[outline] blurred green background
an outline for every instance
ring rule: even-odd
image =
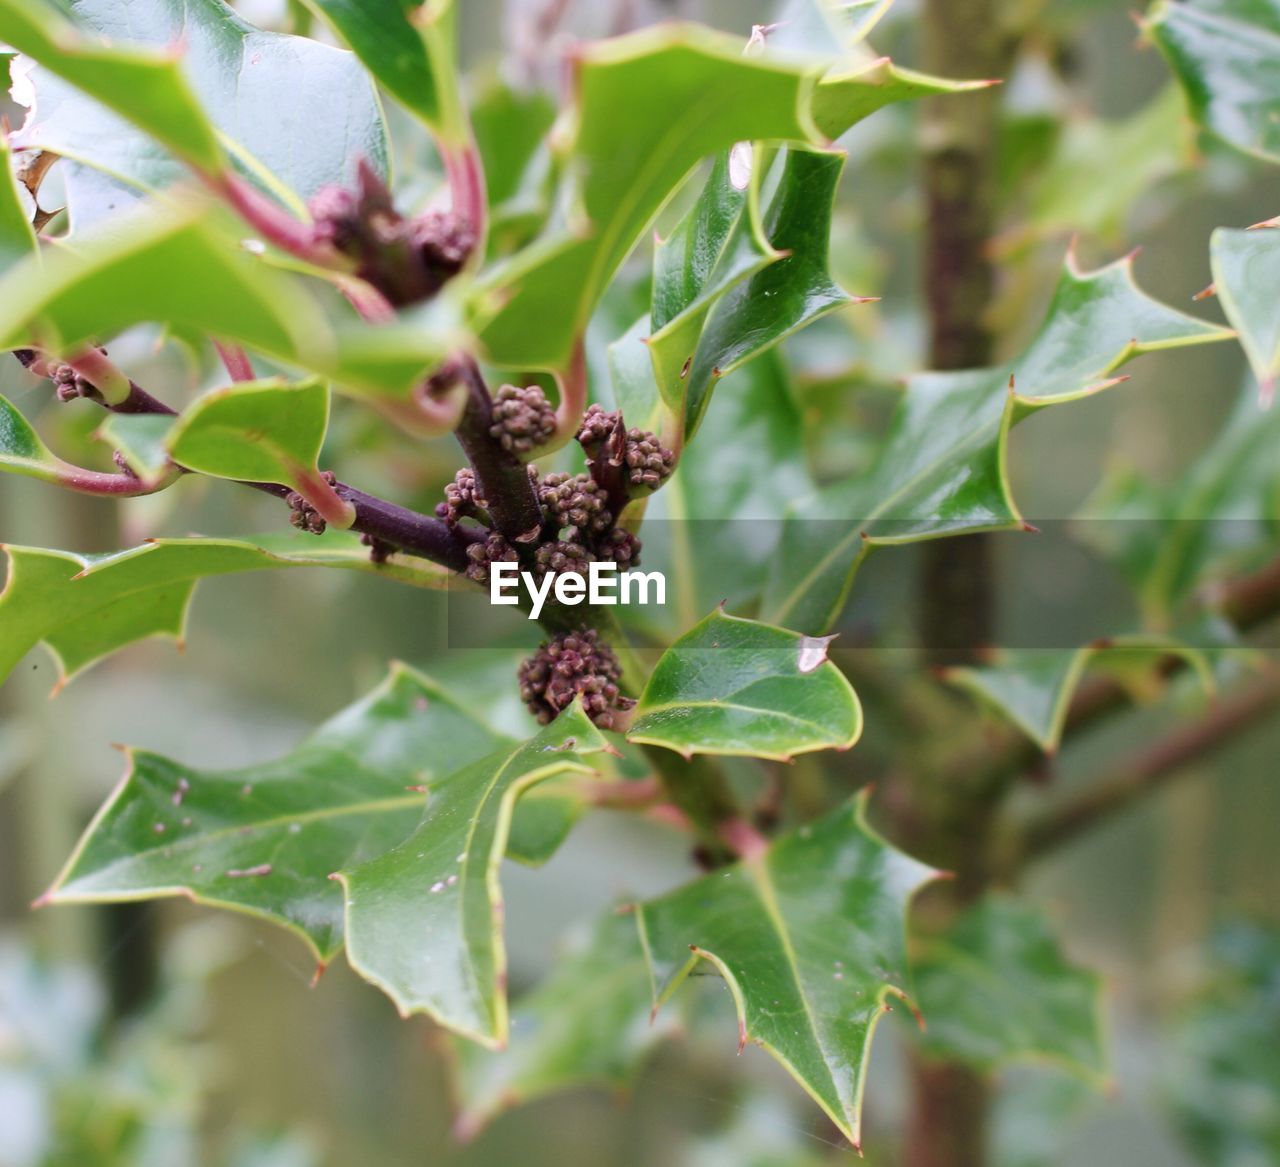
[[[712,1018],[655,1053],[627,1101],[585,1089],[508,1112],[465,1148],[452,1147],[448,1042],[423,1018],[401,1023],[387,1000],[337,962],[315,986],[303,946],[263,925],[179,903],[29,911],[124,768],[111,742],[129,742],[204,768],[234,766],[284,753],[314,724],[376,683],[390,657],[430,670],[446,648],[446,611],[440,597],[347,573],[265,573],[202,584],[183,651],[155,642],[120,653],[49,701],[55,671],[42,650],[32,654],[0,692],[0,1167],[221,1164],[303,1167],[322,1164],[796,1164],[852,1158],[795,1085],[759,1050],[736,1059],[733,1012],[718,983],[703,985]],[[1074,958],[1106,974],[1117,1081],[1113,1094],[1087,1097],[1060,1129],[1010,1105],[1000,1128],[998,1163],[1182,1167],[1205,1161],[1184,1139],[1166,1104],[1188,1001],[1207,976],[1207,940],[1221,921],[1243,914],[1280,924],[1278,724],[1220,752],[1193,775],[1038,870],[1029,892],[1048,906]],[[1082,259],[1099,263],[1141,245],[1136,277],[1151,294],[1182,308],[1209,281],[1207,239],[1216,225],[1244,226],[1280,211],[1280,181],[1264,165],[1153,127],[1177,123],[1166,69],[1156,52],[1141,48],[1125,1],[1052,0],[1008,89],[999,317],[1008,353],[1037,325],[1069,236],[1077,228]],[[847,288],[885,301],[822,325],[790,348],[818,466],[857,459],[894,398],[896,380],[921,365],[917,108],[887,108],[853,134],[832,259]],[[1032,420],[1015,435],[1011,468],[1024,512],[1035,521],[1074,516],[1110,469],[1130,465],[1160,479],[1175,478],[1220,427],[1247,379],[1240,350],[1222,344],[1146,358],[1123,389]],[[656,827],[603,814],[588,818],[547,868],[504,873],[514,993],[545,974],[567,929],[619,896],[652,894],[692,874],[683,846]],[[218,533],[279,527],[279,507],[218,485],[189,480],[158,498],[119,504],[75,497],[7,476],[0,484],[0,540],[90,551],[115,549],[164,531]],[[462,6],[464,56],[518,84],[558,85],[564,45],[678,13],[742,33],[770,16],[767,4],[573,0],[550,40],[528,32],[544,2],[473,0]],[[333,445],[347,481],[429,507],[459,461],[447,442],[413,446],[340,402]],[[890,1164],[906,1105],[896,1026],[884,1027],[875,1052],[866,1110],[868,1161]],[[112,345],[112,358],[175,405],[217,377],[141,332]],[[66,452],[88,451],[94,409],[41,404],[49,392],[10,362],[0,365],[0,388]],[[1054,781],[1063,789],[1088,781],[1093,764],[1179,716],[1168,704],[1122,719],[1063,758]],[[901,0],[873,40],[902,64],[914,63],[914,4]],[[851,789],[872,777],[893,739],[877,735],[834,764]],[[274,0],[246,0],[236,6],[257,22],[287,28],[292,11]],[[1010,1078],[1024,1095],[1044,1085],[1031,1071]],[[1011,613],[1038,601],[1018,592],[1006,597]],[[483,649],[465,649],[481,668],[493,660]],[[1195,312],[1220,320],[1212,300]]]

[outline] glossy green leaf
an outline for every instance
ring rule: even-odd
[[[1207,984],[1174,1025],[1172,1046],[1165,1063],[1165,1095],[1179,1130],[1197,1162],[1216,1167],[1247,1167],[1274,1162],[1280,1154],[1280,1053],[1274,1036],[1280,1028],[1280,984],[1276,981],[1280,960],[1280,933],[1261,922],[1239,921],[1220,930],[1211,947],[1212,966]]]
[[[698,200],[665,240],[659,240],[655,246],[651,317],[652,334],[645,341],[653,364],[658,386],[669,407],[680,416],[693,358],[710,310],[732,287],[782,257],[770,244],[759,211],[759,177],[750,147],[744,144],[719,155]]]
[[[17,139],[22,145],[50,150],[93,169],[76,168],[67,189],[72,220],[77,230],[130,200],[130,187],[156,190],[182,174],[174,156],[210,173],[226,169],[223,148],[243,171],[295,208],[326,185],[350,181],[358,157],[385,171],[387,154],[385,131],[375,91],[353,55],[313,40],[257,29],[219,0],[72,0],[71,11],[84,32],[78,39],[98,53],[129,62],[130,73],[118,71],[100,77],[83,69],[83,50],[67,52],[65,35],[54,45],[17,45],[42,65],[29,75],[35,107]],[[114,47],[104,51],[101,36]]]
[[[152,207],[148,215],[135,215],[126,226],[84,241],[74,253],[66,250],[47,256],[39,269],[31,259],[10,270],[0,283],[0,346],[7,349],[38,341],[55,351],[66,351],[147,320],[201,330],[275,354],[295,353],[325,340],[326,325],[317,308],[286,278],[239,249],[233,236],[221,234],[207,210]]]
[[[453,773],[432,788],[432,798],[418,828],[393,850],[337,873],[346,894],[347,957],[357,972],[388,994],[403,1015],[425,1011],[447,1028],[494,1048],[504,1044],[507,1037],[506,973],[498,874],[516,801],[524,790],[542,780],[568,772],[590,773],[585,756],[609,747],[576,703],[528,742],[495,753]]]
[[[1157,660],[1172,654],[1181,657],[1199,678],[1207,694],[1213,695],[1216,686],[1211,664],[1205,652],[1169,637],[1136,636],[1115,638],[1072,651],[1054,650],[1001,651],[995,660],[985,665],[947,669],[945,679],[971,692],[1016,725],[1049,754],[1058,750],[1073,695],[1087,670],[1101,668],[1122,673],[1140,668],[1148,686],[1160,687],[1161,679],[1150,670]]]
[[[744,140],[818,141],[806,107],[813,68],[743,56],[741,42],[696,26],[668,25],[581,47],[574,53],[574,104],[552,144],[569,183],[558,203],[567,209],[562,221],[483,282],[476,320],[491,361],[501,366],[563,368],[601,293],[663,205],[701,159],[719,153]],[[696,106],[699,117],[686,116]]]
[[[1280,162],[1280,9],[1270,0],[1158,0],[1146,18],[1145,27],[1165,56],[1183,88],[1193,118],[1213,134],[1241,150]]]
[[[0,132],[0,276],[15,263],[37,252],[38,245],[28,212],[20,199],[17,180],[13,168],[13,156],[8,135]]]
[[[227,479],[284,483],[298,488],[317,475],[317,464],[328,426],[329,396],[326,387],[316,380],[292,384],[272,380],[242,383],[205,393],[177,419],[165,442],[175,463],[197,472]]]
[[[831,210],[845,155],[788,148],[778,161],[779,174],[765,214],[764,229],[772,249],[785,255],[731,288],[713,308],[695,352],[691,353],[682,412],[686,438],[696,430],[717,381],[794,332],[831,311],[854,300],[833,281],[828,266]]]
[[[1280,289],[1280,230],[1272,226],[1246,231],[1218,228],[1211,237],[1211,264],[1216,292],[1229,321],[1235,327],[1265,402],[1274,396],[1276,379],[1280,372],[1280,311],[1276,310]]]
[[[1276,500],[1280,499],[1280,467],[1274,454],[1280,441],[1280,411],[1260,409],[1253,386],[1246,386],[1226,423],[1184,474],[1167,485],[1154,483],[1131,472],[1115,473],[1088,504],[1081,534],[1110,557],[1136,590],[1147,627],[1172,628],[1185,618],[1189,607],[1201,608],[1214,582],[1258,568],[1275,556],[1280,539]]]
[[[161,46],[160,50],[130,43],[116,44],[104,41],[64,15],[57,6],[44,0],[0,0],[0,40],[41,63],[46,69],[86,93],[129,122],[139,126],[155,140],[199,170],[212,175],[224,169],[224,156],[216,135],[183,74],[177,54],[164,46],[176,39],[161,28],[151,44]],[[53,149],[76,156],[64,140],[41,142],[20,136],[18,144]],[[132,4],[124,9],[116,5],[116,18],[128,21]],[[110,141],[99,141],[98,149],[110,148]],[[92,3],[80,7],[93,12]]]
[[[5,546],[9,572],[0,599],[0,680],[4,679],[25,654],[42,641],[56,657],[63,683],[87,667],[132,642],[153,636],[182,637],[193,592],[200,578],[264,569],[295,567],[338,567],[374,573],[418,586],[443,587],[451,575],[444,569],[406,556],[394,556],[387,564],[375,565],[354,533],[331,531],[322,536],[282,535],[246,540],[192,539],[157,540],[128,551],[94,556],[36,548]]]
[[[652,988],[645,956],[632,915],[613,911],[599,918],[590,930],[577,934],[550,974],[512,1007],[511,1042],[503,1053],[491,1053],[469,1044],[459,1050],[461,1110],[457,1128],[464,1136],[472,1134],[501,1111],[561,1091],[589,1084],[621,1090],[629,1084],[646,1055],[676,1027],[667,1013],[651,1018]]]
[[[1019,357],[1001,368],[913,375],[884,440],[879,459],[869,473],[832,487],[797,505],[785,528],[763,607],[764,618],[817,633],[829,626],[843,606],[858,566],[871,547],[983,530],[1018,529],[1024,523],[1011,493],[1006,464],[1009,430],[1040,409],[1086,397],[1118,383],[1113,371],[1137,355],[1158,350],[1228,339],[1234,334],[1169,308],[1145,296],[1133,283],[1129,258],[1087,274],[1078,270],[1070,256],[1042,327]]]
[[[765,852],[637,907],[636,916],[653,971],[655,1000],[666,1000],[701,961],[707,961],[726,981],[739,1012],[741,1041],[757,1043],[779,1060],[856,1146],[860,1141],[860,1114],[871,1039],[891,996],[902,997],[906,980],[905,917],[911,897],[936,872],[889,846],[870,831],[864,819],[865,799],[860,799],[855,810],[845,807],[776,840]]]
[[[19,264],[0,280],[0,348],[30,345],[64,351],[109,337],[139,322],[158,322],[184,332],[205,333],[258,350],[281,361],[332,378],[346,393],[404,400],[446,353],[458,349],[460,342],[447,301],[389,326],[332,325],[299,283],[243,249],[219,213],[198,205],[180,209],[163,202],[140,209],[126,221],[82,240],[74,253],[63,251]]]
[[[144,751],[130,751],[128,774],[94,820],[44,901],[56,903],[116,901],[182,895],[203,903],[249,912],[284,926],[305,940],[324,964],[342,948],[343,901],[330,873],[387,851],[412,833],[428,801],[417,787],[431,786],[505,743],[430,680],[399,665],[376,691],[331,719],[284,758],[232,771],[204,771]]]
[[[827,641],[728,615],[719,607],[677,641],[663,655],[652,672],[634,712],[628,740],[656,744],[689,756],[696,754],[742,755],[780,760],[820,749],[848,749],[861,736],[862,712],[856,695],[845,676],[826,658]]]
[[[48,482],[58,481],[61,462],[50,451],[30,424],[7,399],[0,397],[0,470],[24,475]]]
[[[455,67],[456,17],[454,0],[426,0],[420,3],[401,0],[307,0],[308,4],[329,20],[377,80],[412,112],[448,140],[456,142],[465,129],[465,114],[462,110]]]
[[[1067,961],[1039,909],[1011,898],[991,895],[964,913],[944,935],[921,937],[912,961],[916,996],[927,1027],[918,1039],[926,1053],[951,1061],[957,1060],[988,1069],[1024,1060],[1053,1062],[1100,1082],[1107,1074],[1100,977]]]
[[[814,121],[822,133],[835,140],[865,118],[888,105],[935,96],[958,95],[987,88],[993,83],[989,80],[949,80],[898,67],[889,58],[879,58],[837,67],[824,75],[814,91],[811,108]]]

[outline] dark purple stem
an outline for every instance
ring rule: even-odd
[[[356,517],[351,529],[411,555],[427,559],[461,573],[468,567],[467,546],[484,538],[478,531],[462,527],[450,528],[442,521],[376,497],[340,482],[334,488],[339,496],[354,505]],[[117,413],[175,415],[175,411],[131,382],[131,395],[118,405],[109,406],[99,400],[103,407]],[[283,499],[292,491],[290,487],[277,483],[242,482],[246,486]],[[26,367],[30,368],[38,356],[32,350],[17,350],[14,355]],[[103,475],[103,479],[115,480],[117,476]],[[129,480],[123,479],[120,485],[124,488]]]
[[[464,384],[467,390],[467,398],[456,436],[476,475],[496,529],[511,542],[526,543],[536,539],[542,528],[543,515],[525,463],[504,449],[491,435],[492,415],[492,399],[478,367],[472,357],[462,356],[450,362],[447,374]]]

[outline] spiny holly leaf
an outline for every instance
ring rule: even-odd
[[[1215,289],[1230,322],[1236,329],[1252,370],[1259,384],[1262,401],[1268,404],[1274,396],[1276,379],[1280,372],[1280,311],[1275,310],[1280,293],[1280,229],[1270,222],[1253,230],[1243,231],[1218,228],[1211,237],[1211,264]]]
[[[507,1039],[506,962],[501,925],[501,894],[497,876],[517,798],[539,781],[568,772],[591,773],[583,757],[609,747],[577,703],[533,738],[517,747],[504,749],[453,773],[432,787],[432,796],[420,825],[403,843],[378,857],[337,872],[346,893],[347,956],[357,972],[389,995],[403,1015],[424,1011],[450,1029],[489,1047],[501,1047]]]
[[[1157,0],[1144,25],[1161,50],[1184,89],[1192,117],[1209,132],[1241,150],[1280,162],[1280,8],[1271,0]]]
[[[847,806],[775,841],[764,853],[637,907],[636,917],[651,964],[656,1002],[665,1001],[703,959],[726,979],[739,1013],[741,1042],[754,1041],[778,1059],[857,1147],[860,1140],[860,1113],[871,1037],[892,996],[902,997],[906,968],[904,922],[911,895],[937,873],[884,843],[866,826],[864,797],[851,809]]]
[[[583,1084],[625,1089],[648,1052],[678,1026],[665,1015],[651,1018],[652,990],[645,956],[632,915],[615,911],[599,918],[588,932],[575,935],[570,947],[547,978],[513,1006],[510,1046],[499,1055],[468,1044],[459,1050],[462,1108],[455,1130],[464,1137],[471,1136],[500,1111]]]
[[[27,547],[4,546],[8,564],[7,582],[0,596],[0,680],[4,679],[27,652],[43,641],[58,661],[62,684],[87,667],[130,643],[156,635],[181,639],[192,595],[199,578],[254,570],[293,567],[338,567],[376,573],[419,586],[444,587],[450,574],[421,561],[400,555],[383,565],[372,564],[367,550],[353,533],[331,531],[322,536],[267,536],[252,540],[184,539],[157,540],[125,552],[93,556]]]
[[[89,34],[47,0],[0,0],[0,40],[43,64],[45,68],[89,94],[129,122],[139,125],[155,140],[199,170],[212,175],[224,169],[224,157],[215,132],[185,80],[176,54],[137,46],[116,46]],[[43,143],[21,138],[20,145],[38,147]],[[109,148],[109,140],[99,140],[98,149]],[[59,141],[60,153],[69,143]],[[162,35],[159,44],[169,39]]]
[[[411,834],[426,804],[421,787],[431,787],[474,760],[510,744],[456,704],[433,681],[398,665],[379,688],[326,723],[289,755],[264,764],[231,771],[202,771],[144,751],[130,751],[127,777],[92,822],[68,864],[42,901],[51,903],[100,902],[184,895],[199,902],[246,911],[279,923],[305,940],[323,965],[342,948],[342,894],[328,876],[337,869],[383,853]]]
[[[666,25],[578,48],[573,57],[575,103],[552,147],[565,169],[567,186],[560,197],[566,218],[484,282],[476,309],[477,322],[491,361],[502,366],[562,368],[603,290],[664,203],[701,159],[722,152],[741,140],[819,141],[806,107],[813,68],[743,56],[740,41],[696,26]]]
[[[0,274],[19,261],[38,252],[37,239],[27,210],[20,199],[17,180],[13,168],[12,151],[8,134],[0,131]]]
[[[858,0],[850,4],[840,0],[788,0],[765,34],[763,50],[791,56],[798,53],[822,62],[827,68],[812,94],[811,111],[816,125],[827,138],[835,140],[864,118],[892,103],[989,87],[992,80],[951,81],[896,67],[887,57],[877,57],[863,41],[893,0]]]
[[[646,340],[662,397],[678,416],[682,413],[685,388],[698,342],[711,309],[732,287],[783,256],[770,245],[759,209],[760,176],[750,146],[744,143],[720,154],[696,203],[668,236],[655,245],[651,318],[652,334]]]
[[[1049,650],[1003,651],[988,665],[948,668],[944,678],[979,697],[1022,730],[1047,753],[1055,753],[1059,747],[1070,703],[1086,670],[1100,667],[1129,681],[1134,688],[1162,689],[1164,680],[1151,668],[1158,659],[1172,655],[1180,656],[1195,672],[1209,696],[1217,689],[1211,662],[1204,651],[1171,637],[1133,636],[1114,638],[1071,651]]]
[[[465,113],[461,104],[456,73],[456,10],[452,0],[305,0],[331,22],[366,67],[403,105],[451,144],[460,142],[466,131]]]
[[[0,348],[43,347],[64,351],[108,337],[135,324],[150,321],[243,344],[292,365],[330,377],[347,393],[404,400],[444,355],[460,346],[447,302],[383,328],[330,324],[315,302],[290,278],[243,250],[220,214],[198,203],[183,209],[160,202],[80,242],[75,252],[64,251],[14,266],[0,281]]]
[[[812,100],[812,115],[820,131],[830,139],[838,138],[859,122],[880,109],[892,104],[935,96],[957,95],[987,88],[996,83],[992,79],[953,81],[898,67],[887,56],[837,67],[823,77],[815,89]]]
[[[1280,1026],[1280,934],[1261,922],[1241,921],[1223,928],[1210,946],[1213,963],[1209,982],[1174,1027],[1172,1048],[1165,1077],[1165,1092],[1181,1134],[1199,1162],[1222,1167],[1246,1167],[1274,1162],[1280,1154],[1280,1055],[1274,1037]]]
[[[147,320],[206,331],[281,356],[324,341],[327,327],[317,308],[287,279],[240,249],[235,236],[219,233],[207,208],[150,207],[148,215],[135,215],[118,229],[82,242],[75,252],[63,250],[45,257],[42,267],[29,260],[11,269],[0,283],[0,346],[8,349],[39,341],[55,351],[66,351]]]
[[[841,610],[858,566],[871,547],[983,530],[1019,529],[1024,522],[1013,499],[1006,464],[1009,431],[1020,421],[1043,408],[1083,398],[1118,383],[1112,372],[1133,357],[1150,351],[1228,339],[1234,334],[1168,308],[1144,295],[1133,282],[1129,258],[1087,274],[1078,270],[1070,255],[1043,326],[1019,358],[1003,367],[948,373],[923,373],[912,377],[886,436],[879,459],[868,475],[837,484],[796,507],[785,528],[764,604],[764,618],[820,633]]]
[[[636,708],[628,737],[633,742],[658,744],[688,757],[697,754],[741,755],[787,760],[798,754],[823,749],[848,749],[861,734],[862,712],[856,695],[845,676],[825,657],[828,642],[729,615],[719,607],[677,641],[663,655],[650,676]]]
[[[1260,410],[1252,387],[1246,387],[1226,424],[1184,474],[1168,485],[1158,485],[1129,472],[1114,475],[1088,504],[1081,532],[1117,564],[1138,594],[1144,618],[1150,628],[1175,627],[1191,599],[1224,577],[1260,567],[1275,555],[1280,541],[1276,518],[1280,489],[1280,468],[1274,455],[1280,440],[1280,412]]]
[[[856,301],[836,285],[827,268],[832,206],[845,155],[788,148],[779,159],[777,181],[765,215],[764,228],[772,249],[785,255],[731,288],[715,305],[690,360],[682,411],[686,439],[696,430],[717,381],[794,332],[836,308]]]
[[[45,43],[13,42],[41,65],[28,76],[33,112],[17,138],[20,145],[49,150],[83,165],[72,168],[67,195],[75,229],[130,200],[130,186],[144,190],[165,187],[182,173],[174,156],[209,174],[227,170],[222,144],[245,172],[295,208],[325,185],[349,182],[358,157],[386,169],[386,137],[378,102],[367,75],[352,55],[307,38],[256,29],[219,0],[70,0],[79,34],[67,21],[54,40]],[[83,68],[85,52],[123,63],[101,76]]]
[[[919,938],[913,961],[916,995],[927,1026],[918,1039],[926,1052],[950,1060],[959,1060],[987,1069],[1022,1060],[1051,1061],[1099,1082],[1106,1077],[1106,1057],[1102,1018],[1102,983],[1100,977],[1067,961],[1041,914],[1034,906],[992,894],[964,913],[944,935]]]

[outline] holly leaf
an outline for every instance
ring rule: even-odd
[[[309,6],[321,13],[335,28],[374,77],[410,111],[434,131],[445,146],[456,146],[465,141],[467,133],[466,114],[461,102],[456,69],[456,11],[454,0],[434,0],[406,5],[405,0],[306,0]]]
[[[513,1006],[510,1045],[500,1054],[469,1044],[460,1049],[458,1067],[462,1108],[454,1130],[463,1138],[471,1137],[501,1111],[583,1084],[625,1090],[648,1053],[678,1027],[667,1015],[651,1018],[652,990],[645,956],[632,914],[613,911],[599,918],[590,929],[578,932],[550,974]]]
[[[0,0],[0,40],[39,62],[48,70],[91,96],[126,121],[142,127],[147,134],[190,165],[207,174],[216,174],[224,168],[224,156],[215,132],[185,78],[175,53],[132,45],[118,46],[91,35],[48,0]],[[26,127],[17,137],[17,145],[76,155],[69,142],[57,138],[47,143],[39,141]],[[34,82],[29,82],[19,86],[17,96],[22,104],[35,104]],[[87,128],[101,134],[103,121],[91,116],[85,119],[97,124]],[[111,149],[110,135],[104,135],[97,149]],[[176,39],[161,33],[155,42],[162,46]],[[128,16],[117,7],[117,16]]]
[[[7,399],[0,397],[0,471],[10,472],[52,483],[61,482],[66,465],[50,451],[27,420]]]
[[[900,986],[906,982],[904,919],[912,895],[937,872],[887,845],[865,824],[865,798],[775,840],[765,852],[637,907],[636,918],[650,963],[656,1004],[666,1001],[703,960],[725,979],[739,1014],[740,1044],[753,1041],[778,1059],[856,1147],[860,1141],[860,1112],[871,1039],[891,997],[906,998]]]
[[[260,765],[222,772],[199,770],[145,751],[129,751],[127,776],[96,817],[42,903],[79,903],[145,899],[181,895],[205,904],[246,912],[278,923],[305,941],[323,966],[343,947],[343,901],[329,874],[390,849],[413,831],[427,802],[420,787],[433,787],[448,775],[508,743],[467,712],[430,680],[400,664],[376,690],[326,723],[287,756]]]
[[[16,139],[21,146],[49,150],[93,169],[75,168],[67,195],[76,230],[145,190],[164,188],[182,174],[177,158],[210,175],[227,170],[229,153],[240,169],[296,210],[323,186],[350,182],[359,157],[385,172],[388,150],[381,112],[370,80],[353,55],[307,38],[257,29],[219,0],[70,0],[74,23],[63,20],[41,40],[11,41],[41,65],[27,77],[32,112]],[[85,60],[112,62],[111,72],[85,71]]]
[[[563,133],[553,136],[553,153],[567,176],[557,204],[566,209],[560,221],[480,284],[474,307],[475,322],[491,362],[506,367],[562,369],[604,289],[665,202],[703,158],[723,152],[742,140],[820,141],[806,108],[813,67],[743,56],[740,41],[693,25],[665,25],[577,48],[572,60],[574,105],[562,118]],[[687,117],[689,108],[698,108],[698,118]],[[617,142],[629,143],[620,155]]]
[[[1079,968],[1065,958],[1039,909],[1005,896],[989,895],[963,914],[945,934],[918,937],[913,962],[916,995],[927,1026],[917,1039],[927,1054],[990,1069],[1021,1061],[1049,1061],[1101,1084],[1106,1080],[1106,1057],[1102,1015],[1102,978]]]
[[[336,874],[346,893],[347,956],[353,968],[391,998],[402,1015],[425,1012],[449,1029],[491,1048],[501,1047],[507,1039],[506,960],[501,929],[501,894],[497,876],[517,798],[534,784],[565,772],[591,773],[584,756],[609,748],[577,703],[527,742],[492,754],[453,773],[432,788],[432,798],[418,828],[397,847],[365,862],[346,866]]]
[[[1158,0],[1144,21],[1144,28],[1159,47],[1182,86],[1193,118],[1201,127],[1238,149],[1277,162],[1280,157],[1280,10],[1266,0],[1183,0],[1177,3]]]
[[[1134,284],[1129,257],[1093,272],[1080,272],[1069,255],[1044,324],[1018,359],[997,368],[913,375],[883,442],[880,455],[869,473],[837,484],[795,506],[784,531],[762,609],[766,619],[818,632],[831,625],[843,606],[858,566],[873,547],[978,531],[1021,529],[1025,523],[1013,498],[1007,471],[1008,432],[1019,422],[1043,409],[1086,397],[1119,383],[1113,372],[1135,356],[1157,350],[1229,339],[1234,334],[1169,308],[1145,296]]]
[[[7,581],[0,595],[0,680],[4,680],[25,654],[41,642],[53,653],[59,669],[59,688],[83,670],[126,645],[157,635],[182,640],[194,588],[201,578],[253,570],[298,567],[336,567],[369,572],[425,587],[445,587],[451,573],[407,556],[394,556],[386,564],[374,565],[354,532],[330,531],[321,536],[265,536],[255,540],[173,539],[153,541],[133,549],[108,555],[91,555],[10,545],[3,548],[8,564]]]
[[[788,148],[777,161],[776,186],[769,199],[763,226],[770,247],[785,257],[760,265],[725,291],[712,308],[695,350],[688,352],[683,399],[677,413],[682,417],[686,439],[698,428],[716,382],[799,329],[838,307],[856,301],[836,285],[827,268],[832,206],[845,156],[841,153],[824,153]],[[668,397],[672,390],[660,384]]]
[[[40,347],[61,352],[104,339],[140,322],[157,322],[178,330],[205,333],[261,351],[283,362],[331,378],[348,394],[405,401],[422,378],[460,345],[447,302],[386,327],[331,323],[297,282],[242,249],[220,213],[199,204],[181,209],[159,202],[80,242],[75,252],[63,251],[16,265],[0,281],[0,348]],[[182,281],[171,278],[175,270],[185,273]]]
[[[868,59],[864,57],[838,66],[822,77],[814,91],[811,110],[816,125],[827,138],[834,140],[873,113],[889,105],[936,96],[954,95],[988,88],[998,82],[986,79],[954,81],[898,67],[887,57]]]
[[[1153,667],[1158,661],[1171,655],[1180,657],[1198,677],[1207,695],[1212,696],[1217,688],[1211,661],[1205,651],[1173,637],[1134,636],[1113,638],[1070,651],[1050,650],[1001,651],[989,664],[948,668],[944,679],[970,692],[1029,736],[1047,754],[1057,753],[1072,699],[1087,670],[1100,668],[1126,679],[1133,688],[1163,689],[1163,679]]]
[[[1219,228],[1212,233],[1210,248],[1214,287],[1228,320],[1236,329],[1252,370],[1258,381],[1263,402],[1268,403],[1274,397],[1276,377],[1280,374],[1280,313],[1274,309],[1280,292],[1280,231],[1270,222],[1255,229],[1244,231]]]
[[[667,649],[654,668],[634,712],[627,740],[664,746],[687,757],[697,754],[741,755],[786,761],[798,754],[823,749],[847,749],[857,741],[862,729],[862,712],[856,695],[845,676],[826,658],[827,641],[728,615],[719,607]]]
[[[317,465],[328,427],[329,399],[327,387],[317,380],[291,384],[276,379],[241,383],[205,393],[176,420],[165,441],[173,461],[193,471],[225,479],[284,483],[310,497],[321,475]]]
[[[655,244],[651,318],[652,334],[645,340],[662,397],[678,416],[682,411],[686,384],[697,345],[710,310],[733,286],[783,257],[769,242],[759,209],[759,168],[750,146],[744,143],[719,155],[698,199],[669,235]]]

